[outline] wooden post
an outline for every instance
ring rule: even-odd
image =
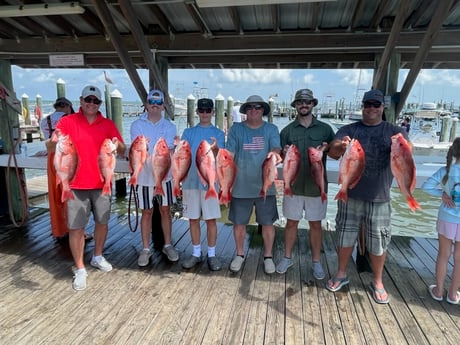
[[[106,103],[105,107],[106,111],[106,117],[109,119],[113,119],[112,113],[111,98],[110,90],[110,86],[107,82],[105,85],[105,95],[104,93]],[[123,112],[123,107],[122,110]]]
[[[452,118],[452,122],[450,131],[450,135],[449,142],[453,142],[457,136],[456,134],[457,132],[458,122],[458,118]]]
[[[193,127],[194,125],[194,118],[196,110],[195,107],[195,98],[191,93],[187,98],[187,126],[189,127]]]
[[[22,96],[22,114],[24,121],[25,125],[31,125],[31,118],[29,108],[29,97],[28,95],[24,93]]]
[[[227,99],[227,130],[229,130],[233,124],[233,107],[234,101],[232,97],[230,95]]]
[[[11,67],[11,62],[4,60],[0,60],[0,81],[3,86],[0,87],[0,101],[1,105],[0,118],[0,131],[3,142],[3,148],[5,153],[10,153],[15,149],[15,145],[19,135],[19,125],[18,110],[20,110],[20,103],[17,99],[13,89],[13,85]],[[7,183],[10,187],[10,194],[9,198],[13,212],[13,216],[15,220],[24,219],[28,213],[27,196],[25,185],[24,169],[19,169],[19,174],[14,173],[14,168],[12,174],[10,170],[10,180],[1,181],[0,185],[6,186]],[[26,196],[24,201],[26,206],[24,210],[23,206],[21,191],[22,188]],[[11,105],[15,105],[17,109],[13,109]]]
[[[111,94],[111,107],[112,119],[116,125],[120,133],[123,133],[123,110],[122,99],[122,95],[118,90],[114,90]]]
[[[215,124],[219,129],[224,130],[224,126],[223,122],[224,118],[224,97],[220,94],[216,96],[215,101],[215,107],[216,111]]]
[[[442,122],[440,140],[438,141],[442,142],[446,142],[448,140],[448,136],[447,135],[450,124],[450,120],[451,120],[450,116],[444,116],[441,121]]]
[[[57,93],[57,98],[61,97],[65,97],[66,92],[65,87],[65,81],[60,78],[56,81]]]
[[[268,115],[267,114],[268,120],[269,123],[273,123],[273,116],[274,104],[275,106],[274,101],[274,100],[271,96],[268,101],[270,107],[270,111]]]

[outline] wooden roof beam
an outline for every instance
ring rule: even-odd
[[[395,114],[399,114],[401,111],[406,101],[412,87],[417,77],[427,55],[441,27],[443,22],[453,8],[454,0],[446,0],[446,1],[438,4],[427,30],[421,43],[412,65],[412,68],[410,69],[400,93],[400,100],[395,110]]]
[[[117,29],[109,9],[105,1],[95,0],[91,0],[91,1],[95,8],[111,40],[114,47],[119,55],[120,59],[134,86],[142,102],[146,99],[147,93],[134,65],[132,62],[128,52],[123,45],[120,34]]]
[[[409,1],[401,1],[398,10],[397,15],[394,22],[389,36],[379,64],[374,74],[373,82],[372,84],[373,88],[381,88],[386,76],[386,74],[391,57],[394,52],[394,49],[399,38],[406,16],[409,7]]]
[[[240,18],[239,13],[236,6],[231,6],[230,8],[229,6],[230,16],[234,25],[235,31],[241,35],[245,34],[241,25],[241,21]]]

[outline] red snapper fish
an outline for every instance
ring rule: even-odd
[[[166,178],[170,169],[171,165],[171,157],[170,150],[166,141],[164,138],[159,138],[154,147],[152,157],[152,162],[153,174],[155,182],[154,195],[165,195],[163,190],[162,183]]]
[[[263,184],[259,195],[265,199],[266,199],[266,193],[269,188],[274,182],[278,176],[277,163],[278,165],[277,155],[272,152],[270,152],[267,157],[264,161],[262,167],[262,180]]]
[[[322,203],[327,200],[327,195],[325,191],[324,169],[323,160],[323,150],[312,147],[308,147],[308,156],[310,163],[310,168],[313,179],[320,190]]]
[[[75,199],[69,185],[75,174],[78,163],[78,158],[77,153],[72,141],[68,135],[60,135],[53,133],[53,141],[57,140],[56,149],[54,159],[54,164],[56,171],[56,186],[60,183],[62,184],[62,188],[61,201],[64,202],[69,199]]]
[[[348,197],[347,190],[355,187],[359,181],[365,168],[365,155],[361,145],[358,140],[352,139],[349,143],[345,152],[340,162],[339,169],[339,174],[338,183],[341,184],[341,188],[335,197],[335,200],[341,200],[347,203]]]
[[[292,196],[293,194],[291,189],[291,185],[293,184],[297,177],[300,167],[301,158],[300,153],[296,145],[291,144],[288,149],[285,156],[283,163],[283,169],[282,169],[284,185],[284,195]]]
[[[215,188],[215,184],[217,176],[216,165],[216,160],[212,148],[218,143],[209,144],[207,140],[202,140],[197,150],[196,155],[196,165],[198,172],[198,174],[203,184],[208,186],[208,190],[204,199],[213,198],[219,199]]]
[[[180,140],[175,149],[173,154],[171,166],[173,182],[173,195],[180,196],[181,192],[180,187],[180,183],[186,178],[191,165],[192,159],[192,154],[190,144],[185,140]]]
[[[99,168],[102,176],[104,180],[104,185],[102,191],[102,195],[111,195],[111,185],[114,173],[116,162],[117,138],[110,139],[106,138],[103,142],[101,146],[99,155],[98,160]]]
[[[221,148],[218,152],[216,159],[217,175],[220,186],[219,199],[219,203],[224,205],[228,207],[228,203],[230,202],[232,197],[231,192],[236,177],[237,171],[237,167],[233,159],[232,155],[227,149]]]
[[[140,135],[135,138],[130,147],[129,154],[128,159],[129,157],[129,168],[131,175],[131,177],[128,183],[130,185],[137,185],[137,178],[139,173],[142,169],[146,161],[148,154],[148,144],[149,140],[144,135]]]
[[[415,188],[416,180],[416,168],[412,153],[412,145],[408,142],[401,133],[391,136],[392,143],[391,148],[391,170],[396,180],[401,192],[406,198],[408,204],[411,210],[421,209],[421,207],[413,196],[412,193]]]

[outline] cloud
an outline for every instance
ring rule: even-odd
[[[338,74],[340,78],[340,81],[346,84],[354,86],[354,87],[368,89],[372,84],[372,77],[373,73],[371,70],[363,69],[348,69],[346,70],[335,70],[334,73]]]
[[[273,70],[263,69],[224,69],[222,72],[223,79],[227,82],[236,83],[240,82],[256,84],[263,84],[280,83],[285,84],[290,83],[291,79],[291,70],[285,70],[277,69]]]

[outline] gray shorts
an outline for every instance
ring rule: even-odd
[[[340,247],[351,247],[355,245],[361,226],[364,226],[366,243],[367,250],[372,254],[377,256],[384,255],[391,240],[391,207],[390,202],[368,202],[349,198],[347,203],[338,200],[338,208],[336,218],[336,230],[338,239],[337,244]]]
[[[276,200],[276,196],[267,196],[265,201],[262,197],[256,198],[231,198],[229,214],[228,219],[234,224],[239,225],[248,224],[252,213],[253,208],[255,205],[256,222],[261,225],[272,225],[279,218]]]
[[[69,229],[80,229],[85,228],[88,223],[91,213],[93,213],[95,223],[100,224],[107,224],[110,218],[111,204],[111,195],[102,195],[102,189],[84,190],[77,190],[73,189],[72,191],[76,199],[68,199],[67,204],[68,220],[67,220]]]

